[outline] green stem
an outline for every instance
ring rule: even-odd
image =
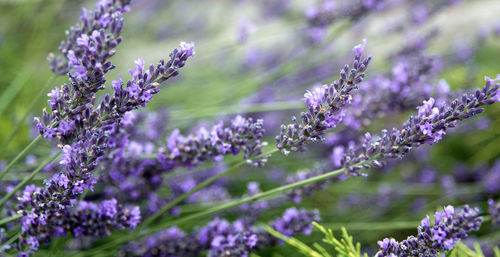
[[[181,195],[169,203],[160,210],[143,222],[142,222],[138,228],[139,229],[143,228],[149,225],[158,219],[159,217],[172,208],[190,196],[202,189],[214,182],[216,180],[224,176],[237,169],[246,163],[246,160],[242,160],[232,165],[227,169],[205,180],[189,191]],[[279,151],[278,149],[274,149],[270,151],[254,158],[255,159],[261,158]]]
[[[24,122],[33,109],[38,103],[40,99],[47,91],[52,85],[57,76],[54,73],[47,81],[43,88],[39,92],[37,96],[33,99],[31,106],[29,106],[27,110],[23,116],[17,123],[14,128],[12,132],[4,143],[0,147],[1,151],[0,156],[3,156],[8,147],[10,143],[21,129],[21,128],[24,123]]]
[[[327,223],[321,224],[326,227],[340,230],[343,226],[348,230],[366,231],[379,230],[386,230],[409,229],[416,229],[420,221],[393,221],[391,222],[364,222],[342,223]]]
[[[21,237],[22,231],[19,231],[18,233],[13,236],[7,241],[2,245],[0,246],[0,250],[1,249],[5,246],[12,244],[17,238],[19,238],[20,235]]]
[[[7,166],[0,174],[0,178],[1,180],[13,166],[15,164],[34,146],[42,137],[43,136],[39,135],[34,139],[33,138],[32,142],[23,149]]]
[[[37,174],[46,166],[55,159],[61,154],[61,150],[60,150],[54,154],[47,159],[36,169],[29,175],[26,177],[11,191],[0,200],[0,210],[2,209],[5,202],[11,197],[20,189],[30,182],[33,177]]]
[[[2,94],[0,97],[0,115],[2,115],[5,110],[10,106],[12,101],[19,92],[30,78],[30,74],[34,74],[34,71],[30,71],[31,68],[27,67],[22,71],[21,71],[7,88]]]
[[[156,226],[155,228],[146,232],[146,234],[150,234],[168,227],[175,225],[179,225],[195,219],[199,218],[215,213],[228,209],[242,205],[242,204],[254,201],[277,194],[299,187],[303,186],[324,180],[330,178],[335,177],[345,172],[344,168],[337,170],[314,177],[294,183],[286,185],[263,192],[252,196],[247,197],[235,202],[231,202],[218,206],[209,209],[202,212],[183,217],[168,223]]]
[[[16,214],[18,215],[14,215],[10,217],[2,219],[1,221],[0,219],[0,226],[8,223],[19,219],[23,217],[23,215],[21,214]]]

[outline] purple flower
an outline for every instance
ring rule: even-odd
[[[80,34],[82,35],[78,38],[77,38],[76,42],[78,46],[88,49],[89,43],[89,36],[86,34]],[[73,55],[74,57],[74,52]]]
[[[99,207],[98,211],[100,215],[106,216],[111,218],[112,217],[116,215],[117,211],[117,203],[116,199],[112,198],[114,199],[103,201],[99,204]]]
[[[135,67],[134,69],[130,69],[129,72],[132,76],[133,81],[134,80],[137,80],[142,73],[143,72],[144,64],[144,60],[141,58],[140,58],[135,61],[134,60]]]
[[[433,128],[433,124],[428,122],[424,123],[426,124],[420,125],[420,127],[419,127],[421,132],[425,135],[432,136]]]
[[[60,162],[60,164],[67,166],[70,166],[72,162],[73,153],[72,152],[72,147],[69,145],[64,145],[62,151],[62,159]]]
[[[456,209],[452,206],[445,206],[443,211],[437,211],[434,216],[434,223],[432,226],[428,216],[423,219],[418,229],[418,237],[411,236],[407,239],[400,242],[387,238],[379,242],[380,250],[375,257],[396,256],[431,256],[438,257],[438,252],[452,250],[456,244],[468,236],[467,234],[473,231],[478,231],[483,219],[478,215],[480,210],[466,206]]]
[[[187,43],[182,41],[181,43],[180,41],[180,51],[183,52],[186,58],[195,55],[194,47],[194,43],[192,42],[187,42]]]
[[[133,83],[128,83],[127,86],[126,90],[131,98],[137,100],[139,100],[139,96],[141,92],[141,90],[139,86],[137,84]]]
[[[121,75],[119,75],[119,80],[113,80],[111,84],[112,84],[112,89],[117,92],[120,92],[122,88],[123,84],[123,79]]]
[[[316,210],[310,211],[303,209],[299,210],[293,207],[286,210],[281,218],[276,219],[273,223],[273,228],[284,235],[290,237],[294,236],[296,234],[311,234],[313,226],[312,223],[313,221],[320,222],[319,212]]]
[[[431,144],[435,143],[441,140],[442,136],[446,134],[447,129],[455,127],[457,122],[471,117],[483,112],[482,106],[492,104],[495,102],[492,98],[497,94],[498,84],[493,85],[488,80],[485,87],[474,91],[475,93],[463,94],[461,98],[456,99],[450,102],[444,102],[439,108],[434,106],[435,100],[431,98],[418,107],[418,115],[409,117],[402,127],[398,129],[394,128],[390,131],[384,129],[377,137],[363,137],[359,145],[351,147],[347,150],[342,159],[342,165],[351,175],[355,176],[362,175],[358,170],[371,167],[381,167],[385,164],[379,160],[389,158],[401,158],[414,148],[426,143]]]
[[[353,49],[355,53],[354,61],[351,71],[347,64],[340,72],[340,78],[331,85],[325,85],[315,89],[313,92],[307,91],[304,96],[304,99],[308,112],[301,112],[300,122],[296,117],[292,117],[293,124],[281,125],[281,132],[276,138],[276,145],[286,156],[289,152],[304,151],[308,144],[324,140],[323,136],[328,128],[333,128],[340,122],[344,116],[343,108],[352,103],[352,91],[357,89],[359,83],[363,81],[365,74],[363,73],[366,69],[371,59],[370,57],[362,61],[361,56],[364,50],[364,43]]]

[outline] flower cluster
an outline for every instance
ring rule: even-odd
[[[418,237],[410,236],[408,239],[398,242],[394,239],[390,239],[386,238],[379,242],[380,250],[375,257],[395,256],[399,256],[403,257],[408,256],[438,256],[439,251],[445,251],[452,250],[455,245],[463,239],[467,237],[470,232],[478,230],[482,222],[482,218],[478,216],[479,210],[466,206],[457,210],[452,206],[447,206],[441,211],[437,211],[434,216],[434,224],[431,226],[429,215],[421,221],[421,225],[418,228]]]
[[[360,175],[359,170],[363,168],[378,167],[382,167],[384,163],[379,160],[386,158],[400,158],[409,152],[412,148],[417,147],[423,144],[433,144],[440,141],[448,129],[456,126],[457,121],[464,120],[483,112],[482,106],[492,104],[499,100],[497,95],[499,86],[497,83],[500,77],[493,79],[486,77],[486,84],[483,89],[479,89],[469,94],[463,94],[461,98],[455,99],[451,103],[445,102],[438,106],[436,104],[434,98],[430,98],[417,108],[419,113],[415,116],[410,116],[408,120],[404,123],[401,129],[394,128],[390,131],[384,130],[378,137],[374,138],[367,132],[360,146],[348,148],[341,160],[342,165],[350,175]]]
[[[161,60],[157,66],[152,65],[145,70],[142,58],[135,62],[135,68],[130,70],[132,77],[126,84],[125,89],[121,78],[112,82],[113,95],[105,95],[101,103],[95,106],[96,93],[104,89],[104,74],[114,66],[108,60],[115,52],[114,48],[121,40],[118,36],[123,25],[122,12],[128,9],[128,1],[107,0],[98,2],[97,11],[89,13],[84,9],[81,18],[84,24],[76,27],[68,36],[67,42],[63,43],[61,52],[65,53],[68,60],[70,85],[65,84],[56,88],[48,95],[51,112],[44,111],[42,119],[36,118],[36,125],[41,135],[48,139],[56,138],[62,144],[62,159],[60,163],[64,169],[45,181],[43,187],[28,186],[19,198],[19,212],[23,214],[23,231],[29,235],[24,241],[35,251],[39,240],[45,241],[49,224],[62,213],[67,212],[86,188],[92,190],[97,180],[92,173],[97,167],[100,161],[113,145],[110,138],[113,128],[120,125],[125,114],[130,111],[145,106],[159,90],[160,83],[178,74],[178,69],[183,67],[188,58],[194,54],[192,43],[182,43],[170,55],[168,62]],[[120,217],[121,222],[131,222],[125,227],[133,227],[138,223],[140,216],[136,207],[131,210],[126,209],[127,215]],[[94,29],[89,36],[84,32],[75,39],[75,33],[81,30],[89,32]],[[63,65],[58,65],[57,71],[64,71]],[[96,21],[99,25],[93,26]]]
[[[310,211],[303,209],[299,210],[293,207],[286,210],[282,217],[277,219],[273,223],[273,228],[277,231],[286,236],[290,237],[296,234],[311,234],[313,226],[311,222],[320,222],[320,218],[318,210]]]
[[[51,238],[63,236],[65,237],[70,233],[73,237],[96,236],[101,236],[108,235],[113,231],[128,228],[132,229],[136,227],[140,221],[141,215],[138,207],[126,208],[117,203],[115,199],[102,201],[98,204],[84,201],[80,201],[74,210],[69,208],[59,210],[51,209],[44,213],[43,220],[35,214],[31,213],[23,217],[22,224],[22,231],[29,236],[21,239],[17,246],[20,250],[28,252],[35,251],[40,244],[48,242]]]
[[[263,124],[263,120],[259,120],[255,121],[251,118],[244,118],[239,115],[232,120],[230,127],[224,127],[223,122],[220,122],[209,131],[204,128],[199,129],[194,135],[182,136],[177,129],[173,131],[169,137],[165,146],[158,152],[158,159],[166,169],[171,169],[179,164],[189,167],[195,166],[209,159],[213,159],[217,160],[228,154],[238,155],[241,151],[245,160],[249,163],[255,166],[261,166],[266,162],[266,157],[262,157],[255,160],[251,159],[259,156],[263,153],[261,148],[267,144],[260,141],[264,133]]]
[[[73,126],[75,132],[68,135],[78,135],[75,141],[70,145],[64,145],[61,163],[66,169],[45,182],[45,187],[36,189],[28,187],[23,193],[21,209],[25,215],[35,214],[38,220],[34,224],[43,224],[43,220],[49,211],[53,210],[57,211],[72,206],[72,200],[76,199],[86,189],[92,189],[97,180],[92,173],[97,167],[102,157],[109,148],[109,129],[119,125],[125,113],[144,105],[150,99],[151,95],[159,91],[159,83],[178,73],[177,69],[183,66],[188,57],[193,53],[192,46],[181,45],[180,49],[175,49],[170,55],[172,59],[165,64],[162,60],[157,67],[151,66],[148,71],[143,72],[143,66],[136,63],[136,68],[131,71],[133,79],[128,81],[126,89],[122,88],[121,80],[113,82],[114,95],[110,97],[106,95],[100,105],[96,109],[91,105],[86,105],[89,109],[80,109],[81,113],[75,116],[75,120],[67,121],[79,125]],[[58,119],[61,112],[54,110],[53,115],[54,121],[45,123],[50,124],[59,122],[59,124],[66,122]],[[72,101],[64,101],[72,98],[65,97],[58,100],[61,106],[70,105]],[[137,95],[131,94],[126,90],[138,86]],[[69,92],[69,88],[65,86],[64,88]],[[66,115],[65,119],[70,118]],[[48,125],[48,129],[52,128]]]
[[[63,57],[49,54],[50,68],[55,74],[64,75],[73,69],[72,76],[83,78],[90,75],[95,79],[102,80],[105,72],[112,68],[111,64],[105,61],[115,53],[114,49],[122,40],[120,33],[123,27],[123,20],[122,15],[130,10],[130,0],[104,0],[98,2],[94,11],[88,11],[84,7],[80,16],[81,23],[77,24],[68,31],[66,41],[62,41],[59,47],[59,50]],[[90,74],[86,72],[92,66],[96,69],[96,74]],[[78,60],[86,60],[80,63]],[[98,73],[98,69],[102,69]]]
[[[489,199],[488,201],[489,209],[489,214],[493,223],[496,224],[500,224],[500,201],[499,203],[495,203],[493,199]]]
[[[294,124],[281,125],[281,131],[280,135],[276,136],[277,148],[281,150],[285,155],[292,151],[303,151],[306,145],[315,142],[323,140],[323,136],[327,129],[336,127],[341,122],[344,115],[343,108],[351,103],[352,99],[351,94],[364,79],[364,73],[371,59],[371,56],[363,60],[360,58],[363,54],[366,42],[352,48],[355,52],[353,68],[350,70],[347,64],[340,72],[340,78],[332,84],[322,86],[306,93],[304,100],[309,112],[301,112],[301,121],[299,122],[296,117],[292,117]]]

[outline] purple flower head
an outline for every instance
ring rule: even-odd
[[[137,80],[142,73],[144,68],[144,60],[141,58],[140,58],[135,61],[134,60],[135,68],[133,69],[129,69],[129,73],[132,75],[132,79],[135,80]]]
[[[343,109],[352,102],[352,93],[364,79],[364,72],[370,62],[371,58],[361,59],[361,55],[364,50],[365,42],[353,49],[356,53],[351,70],[347,64],[341,71],[339,79],[330,85],[325,85],[316,89],[311,92],[307,91],[304,96],[304,101],[308,111],[301,113],[300,119],[292,117],[293,123],[286,125],[282,123],[280,134],[275,137],[276,141],[276,146],[286,155],[292,152],[305,150],[308,144],[324,140],[323,136],[329,128],[336,127],[342,120],[345,114]]]
[[[36,189],[37,189],[35,185],[31,184],[33,185],[28,185],[23,192],[21,198],[20,196],[20,201],[26,203],[30,202],[31,200],[31,196]]]
[[[304,100],[306,104],[309,108],[316,108],[322,104],[324,100],[328,95],[327,90],[328,92],[328,88],[327,84],[322,86],[316,87],[311,91],[307,90],[305,94],[304,95]],[[336,91],[334,91],[334,95],[336,95]]]
[[[62,151],[62,159],[60,162],[60,164],[67,166],[70,166],[72,162],[73,153],[72,152],[72,147],[69,145],[64,145]]]
[[[364,53],[367,42],[366,38],[365,40],[364,38],[362,43],[357,45],[353,47],[353,51],[354,51],[357,57],[361,57]]]
[[[482,218],[478,216],[479,210],[466,206],[456,209],[452,206],[445,206],[443,210],[435,213],[434,218],[434,225],[430,225],[430,220],[428,216],[423,219],[418,229],[418,237],[410,236],[408,239],[398,242],[393,239],[385,239],[379,242],[380,250],[375,257],[396,256],[437,256],[438,251],[448,251],[453,249],[455,245],[463,239],[467,237],[468,233],[478,230],[482,222]]]
[[[89,43],[89,36],[87,34],[83,34],[78,38],[77,38],[76,42],[78,46],[88,49]]]
[[[474,116],[483,112],[483,106],[495,103],[493,98],[497,93],[499,85],[492,86],[488,82],[483,89],[478,89],[471,93],[462,94],[462,97],[449,102],[445,101],[441,106],[437,107],[433,98],[423,102],[423,104],[417,108],[419,114],[410,116],[400,129],[394,128],[390,131],[386,130],[382,130],[380,134],[374,137],[368,138],[361,138],[359,145],[351,147],[347,150],[342,159],[342,166],[353,176],[358,176],[364,174],[359,172],[360,169],[373,167],[379,168],[384,166],[384,159],[400,158],[407,154],[410,150],[423,144],[432,144],[441,140],[446,133],[447,129],[455,127],[457,122]]]
[[[111,218],[112,217],[116,215],[117,211],[117,203],[116,199],[112,198],[114,199],[103,201],[99,204],[99,207],[98,211],[100,215],[106,216]]]
[[[195,55],[194,47],[194,43],[192,42],[187,42],[182,41],[181,43],[180,41],[180,52],[186,57],[184,58],[190,57]]]
[[[141,215],[140,210],[138,206],[136,206],[132,208],[129,213],[130,213],[130,217],[126,222],[127,225],[132,229],[137,227],[141,220]]]
[[[316,210],[310,211],[303,209],[299,210],[293,207],[286,210],[281,218],[276,219],[273,223],[273,228],[284,235],[290,237],[294,236],[296,234],[311,234],[313,226],[312,223],[313,221],[318,222],[320,221],[319,212]]]
[[[117,80],[113,80],[111,84],[112,84],[112,87],[114,91],[119,92],[121,91],[123,84],[123,79],[121,75],[119,75],[119,79]]]
[[[420,125],[419,129],[420,127],[421,132],[425,135],[432,136],[433,126],[433,124],[428,122],[424,123],[426,124]]]

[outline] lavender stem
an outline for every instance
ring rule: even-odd
[[[35,138],[14,158],[0,174],[0,178],[1,180],[13,166],[15,164],[34,146],[42,137],[43,136],[39,135]],[[1,202],[0,204],[1,206]]]

